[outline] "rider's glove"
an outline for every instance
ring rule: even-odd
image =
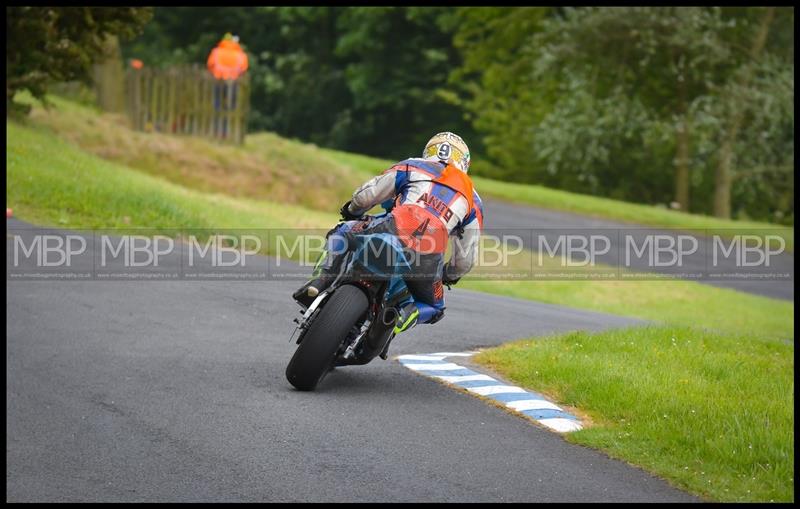
[[[341,217],[345,220],[355,220],[360,218],[364,214],[353,214],[350,210],[351,199],[344,204],[340,210]]]
[[[448,286],[448,288],[452,285],[453,285],[457,284],[461,277],[457,278],[452,278],[448,277],[446,273],[443,276],[442,283],[447,286]]]

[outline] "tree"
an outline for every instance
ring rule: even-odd
[[[345,63],[344,76],[352,98],[352,105],[344,111],[348,122],[339,128],[351,133],[351,142],[340,144],[342,148],[397,158],[420,154],[426,140],[438,131],[456,131],[469,143],[472,153],[479,152],[481,145],[459,107],[446,100],[448,90],[447,79],[450,71],[459,67],[461,62],[458,53],[452,46],[450,28],[447,19],[452,9],[445,7],[360,7],[346,9],[338,18],[337,27],[341,35],[336,43],[336,54]]]
[[[555,102],[557,82],[549,76],[534,75],[537,49],[531,42],[532,38],[541,29],[542,21],[553,12],[549,8],[527,7],[461,7],[452,11],[443,21],[453,33],[453,46],[460,52],[463,64],[452,71],[448,79],[453,91],[447,96],[452,103],[459,106],[481,135],[486,154],[494,165],[488,166],[474,165],[475,169],[495,178],[541,183],[541,175],[531,165],[536,157],[531,141],[530,129],[541,122]]]
[[[714,216],[728,218],[731,214],[731,188],[733,179],[732,160],[734,156],[734,145],[737,141],[748,108],[754,103],[752,91],[750,86],[764,49],[772,22],[775,16],[776,7],[769,7],[764,10],[762,17],[752,35],[752,40],[747,56],[739,66],[722,93],[722,100],[727,110],[727,120],[719,149],[715,174],[714,205]]]
[[[152,15],[151,8],[141,7],[26,7],[8,6],[7,12],[7,106],[9,111],[27,111],[26,107],[12,103],[17,91],[27,90],[38,99],[44,99],[48,86],[54,82],[77,80],[89,82],[91,78],[91,64],[104,56],[105,37],[114,35],[127,39],[138,33]]]
[[[464,66],[450,77],[461,85],[458,102],[473,115],[473,122],[486,139],[487,153],[500,168],[493,176],[648,203],[677,202],[681,210],[712,213],[715,201],[733,200],[727,205],[736,214],[784,220],[793,217],[793,193],[788,172],[793,165],[793,8],[777,8],[771,21],[768,8],[644,7],[558,9],[506,8],[461,9],[453,44],[463,52]],[[718,205],[717,214],[728,215]]]
[[[544,66],[545,70],[566,69],[589,76],[595,94],[605,97],[613,92],[637,97],[659,121],[672,124],[674,129],[674,199],[685,212],[690,209],[689,190],[690,186],[692,111],[692,104],[709,92],[714,81],[728,66],[729,50],[719,36],[724,24],[719,9],[684,7],[633,7],[629,8],[594,8],[567,10],[565,19],[552,22],[541,38],[543,53],[550,65]]]

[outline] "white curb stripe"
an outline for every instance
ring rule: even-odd
[[[495,379],[487,375],[481,374],[475,375],[449,376],[440,375],[436,375],[434,377],[442,380],[446,382],[458,384],[459,382],[474,381],[496,381]]]
[[[447,356],[441,355],[404,355],[398,357],[398,360],[405,361],[410,361],[414,360],[421,361],[441,361]]]
[[[440,353],[417,355],[403,355],[396,358],[401,364],[410,369],[421,373],[431,378],[435,378],[478,395],[486,396],[503,405],[518,412],[528,418],[536,421],[548,428],[557,432],[563,433],[575,431],[582,429],[582,424],[570,414],[555,404],[543,399],[540,395],[528,392],[523,388],[504,384],[487,375],[478,373],[473,370],[454,363],[438,362],[447,357],[469,357],[479,352],[438,352]],[[490,397],[495,394],[526,394],[529,398],[513,401],[507,401],[500,397]],[[481,381],[496,382],[495,384],[476,387],[462,387],[458,382]],[[548,411],[557,412],[568,417],[535,418],[536,412],[524,413],[537,410],[547,411],[538,415],[548,415]],[[429,371],[457,371],[459,370],[475,374],[450,375],[430,374]],[[413,361],[428,361],[414,363]]]
[[[525,393],[526,391],[519,387],[507,385],[494,385],[490,386],[476,387],[471,387],[465,388],[469,391],[481,395],[488,395],[504,393]]]
[[[448,370],[446,371],[465,369],[461,366],[451,363],[443,363],[435,364],[431,363],[423,364],[403,363],[407,368],[417,371],[433,371]]]
[[[537,421],[558,432],[570,432],[582,429],[581,425],[578,421],[562,418],[547,418],[545,419],[540,419]]]
[[[545,409],[562,410],[560,407],[548,401],[539,399],[533,399],[531,400],[519,400],[506,403],[507,406],[518,411],[538,409]]]

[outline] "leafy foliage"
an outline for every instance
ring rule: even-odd
[[[44,99],[48,86],[56,82],[75,80],[88,82],[92,63],[103,57],[106,36],[130,37],[138,33],[142,26],[152,17],[152,9],[141,7],[33,7],[7,6],[7,105],[9,109],[22,110],[27,109],[12,103],[16,91],[27,90],[37,98]]]
[[[474,115],[476,127],[484,134],[489,158],[502,169],[492,176],[646,203],[679,202],[683,210],[712,213],[713,195],[720,187],[714,176],[722,157],[727,157],[725,136],[735,133],[733,183],[730,190],[736,217],[792,223],[793,219],[793,9],[782,9],[769,28],[766,48],[758,55],[752,44],[763,25],[764,8],[650,7],[613,8],[516,9],[500,8],[461,9],[454,44],[464,53],[465,65],[451,76],[453,80],[467,79],[457,101]]]

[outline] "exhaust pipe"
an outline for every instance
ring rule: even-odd
[[[388,307],[383,310],[381,317],[381,321],[383,325],[387,326],[394,326],[396,322],[399,317],[399,313],[396,308],[392,307]]]
[[[380,325],[376,324],[369,328],[364,344],[364,356],[358,363],[365,364],[384,351],[391,335],[392,330],[400,316],[399,311],[394,307],[387,307],[380,312]]]

